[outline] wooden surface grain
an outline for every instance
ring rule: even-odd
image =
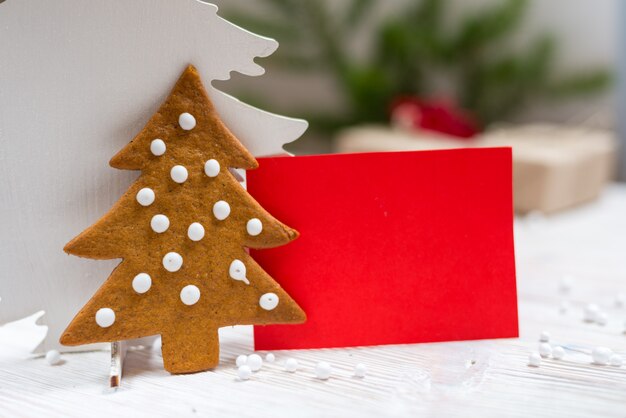
[[[122,387],[115,391],[108,389],[109,354],[105,352],[64,354],[62,365],[50,366],[41,358],[25,358],[24,349],[40,330],[31,326],[32,320],[0,327],[0,417],[102,417],[114,414],[121,416],[209,416],[280,417],[427,416],[626,417],[626,367],[596,366],[584,352],[598,345],[606,346],[626,358],[626,308],[615,305],[615,295],[626,290],[626,188],[614,186],[598,202],[549,218],[531,216],[517,220],[516,232],[520,324],[521,338],[515,339],[341,349],[276,352],[276,362],[267,364],[247,382],[238,381],[235,365],[235,356],[252,351],[252,336],[250,327],[222,329],[222,365],[213,372],[176,376],[165,373],[158,351],[145,348],[132,350],[127,354]],[[565,360],[546,359],[539,368],[527,367],[528,353],[537,349],[539,333],[544,330],[551,332],[551,341],[578,350],[568,351]],[[610,315],[605,327],[582,322],[582,311],[586,303],[596,303]],[[316,380],[313,370],[317,361],[329,361],[336,371],[328,381]],[[283,370],[283,363],[290,356],[300,361],[301,369],[293,375]],[[351,375],[357,362],[365,363],[370,370],[363,380]],[[572,274],[570,293],[565,294],[558,289],[563,274]],[[561,313],[558,306],[564,301],[570,306],[566,313]]]

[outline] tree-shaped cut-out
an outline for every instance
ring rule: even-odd
[[[76,316],[61,337],[61,344],[74,345],[130,339],[160,334],[165,368],[172,373],[189,373],[213,368],[219,361],[218,327],[241,324],[302,323],[306,316],[296,303],[247,253],[246,248],[269,248],[286,244],[297,237],[297,232],[275,219],[256,202],[229,172],[229,168],[255,169],[259,164],[223,124],[213,106],[194,67],[190,65],[179,79],[170,95],[140,133],[110,161],[110,165],[119,169],[142,170],[139,178],[105,216],[66,245],[65,250],[69,254],[96,259],[123,259],[109,278]]]

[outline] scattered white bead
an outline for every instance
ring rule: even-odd
[[[615,305],[617,308],[621,308],[625,306],[626,304],[626,294],[621,292],[617,294],[615,300]]]
[[[211,159],[207,161],[206,160],[204,168],[205,174],[209,177],[215,177],[219,174],[220,170],[220,165],[218,161],[214,159]]]
[[[594,363],[600,365],[608,365],[611,357],[613,354],[612,350],[606,347],[595,347],[592,351],[592,358]]]
[[[556,360],[560,360],[564,358],[565,356],[565,352],[564,348],[560,346],[557,346],[553,348],[552,353],[552,357]]]
[[[107,328],[111,326],[115,321],[115,314],[113,310],[109,308],[102,308],[97,311],[95,316],[95,320],[98,325],[103,328]]]
[[[323,362],[318,362],[315,368],[315,374],[317,378],[322,380],[326,380],[329,378],[332,373],[332,368],[330,364],[322,361]]]
[[[614,354],[610,357],[609,362],[609,364],[612,366],[617,367],[621,367],[623,363],[623,361],[622,357],[616,354]]]
[[[598,305],[591,303],[592,304],[587,304],[584,309],[584,314],[583,318],[585,322],[595,322],[600,309],[599,309]]]
[[[251,218],[247,223],[246,228],[249,235],[253,236],[257,236],[262,232],[263,226],[261,221],[257,218]]]
[[[601,311],[597,313],[595,321],[598,325],[603,326],[605,326],[608,322],[608,315],[606,312],[602,311]]]
[[[569,275],[563,275],[560,280],[559,283],[559,291],[564,294],[566,294],[570,292],[572,284],[572,277]]]
[[[200,291],[198,287],[194,285],[187,285],[181,290],[180,294],[180,298],[182,302],[186,305],[190,306],[195,304],[199,301],[200,297]]]
[[[151,142],[150,146],[150,150],[154,156],[159,156],[163,155],[166,151],[166,145],[164,141],[160,139],[155,139]]]
[[[177,272],[182,266],[183,260],[181,255],[175,252],[168,252],[164,257],[162,262],[165,269],[170,272]]]
[[[542,358],[539,353],[535,352],[534,352],[530,354],[529,358],[528,365],[534,367],[538,367],[541,365],[542,359]]]
[[[251,368],[251,370],[255,372],[261,369],[263,362],[263,361],[260,355],[256,354],[252,354],[248,357],[247,361],[247,365]]]
[[[61,355],[59,351],[57,350],[50,350],[46,353],[45,357],[46,361],[49,365],[58,365],[61,361]]]
[[[194,116],[189,113],[184,112],[186,113],[182,113],[179,117],[179,123],[180,127],[184,130],[192,130],[196,125],[196,120]]]
[[[202,240],[205,235],[205,230],[203,226],[199,223],[197,222],[193,222],[188,228],[188,236],[191,240],[196,242]]]
[[[152,217],[151,222],[150,224],[153,231],[157,233],[162,233],[166,231],[169,227],[170,226],[170,222],[168,217],[162,214],[157,214]]]
[[[276,294],[272,293],[265,293],[260,297],[259,304],[260,305],[262,309],[270,311],[271,310],[275,309],[278,305],[279,301],[279,297]]]
[[[230,205],[226,202],[221,200],[221,201],[216,202],[213,207],[213,213],[215,217],[219,220],[223,220],[227,218],[230,214],[231,208],[230,210]]]
[[[138,273],[134,278],[132,282],[132,286],[134,291],[140,294],[146,293],[150,288],[152,283],[151,278],[147,273]]]
[[[542,331],[540,335],[539,340],[541,342],[549,342],[550,338],[550,334],[546,331]]]
[[[171,168],[170,175],[173,181],[180,184],[184,183],[187,180],[188,176],[188,172],[186,168],[181,165],[177,165]]]
[[[552,347],[547,343],[540,343],[539,346],[539,354],[544,358],[550,357],[552,354]]]
[[[362,363],[358,363],[355,367],[354,371],[354,375],[357,377],[362,378],[367,374],[367,367],[366,365]]]
[[[244,380],[249,380],[252,374],[252,369],[247,365],[242,365],[238,367],[238,375],[239,379]]]
[[[154,191],[150,188],[141,188],[143,189],[139,190],[136,196],[136,199],[139,204],[143,206],[150,206],[155,200],[155,195]]]
[[[238,281],[242,281],[249,286],[250,282],[246,277],[246,272],[247,274],[246,268],[244,264],[241,260],[237,260],[232,261],[229,268],[229,274],[231,278]]]
[[[275,355],[272,353],[267,353],[265,357],[265,361],[267,361],[269,363],[273,363],[275,360]]]
[[[236,363],[237,367],[240,367],[247,364],[247,359],[249,358],[245,355],[238,355],[236,359]]]
[[[294,372],[298,369],[298,362],[296,359],[292,358],[288,358],[285,362],[285,364],[284,366],[286,371],[293,373]]]

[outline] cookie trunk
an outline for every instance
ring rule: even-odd
[[[219,362],[219,340],[217,328],[204,332],[192,331],[188,326],[182,326],[171,330],[166,334],[162,334],[162,352],[165,369],[171,373],[176,374],[194,373],[207,370],[216,367]]]

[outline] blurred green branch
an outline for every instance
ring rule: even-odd
[[[227,13],[228,19],[250,30],[280,40],[282,46],[269,62],[294,71],[326,71],[332,75],[340,92],[349,106],[344,116],[326,115],[321,111],[309,116],[313,128],[332,131],[346,125],[364,122],[388,120],[389,105],[400,96],[413,96],[424,98],[441,95],[434,80],[444,77],[451,86],[451,92],[445,91],[463,108],[472,112],[483,126],[502,119],[519,110],[532,99],[539,97],[558,99],[602,91],[612,82],[609,70],[601,69],[569,75],[560,79],[553,77],[552,72],[557,46],[552,36],[544,34],[529,43],[525,51],[514,52],[507,42],[522,24],[528,0],[503,0],[496,5],[466,17],[454,28],[449,28],[443,19],[449,5],[447,0],[424,0],[412,2],[397,15],[381,22],[374,28],[372,48],[366,59],[356,60],[351,52],[351,38],[373,18],[376,6],[383,4],[382,0],[350,0],[338,13],[336,5],[331,9],[328,0],[259,0],[268,6],[273,18],[265,18],[240,12]]]

